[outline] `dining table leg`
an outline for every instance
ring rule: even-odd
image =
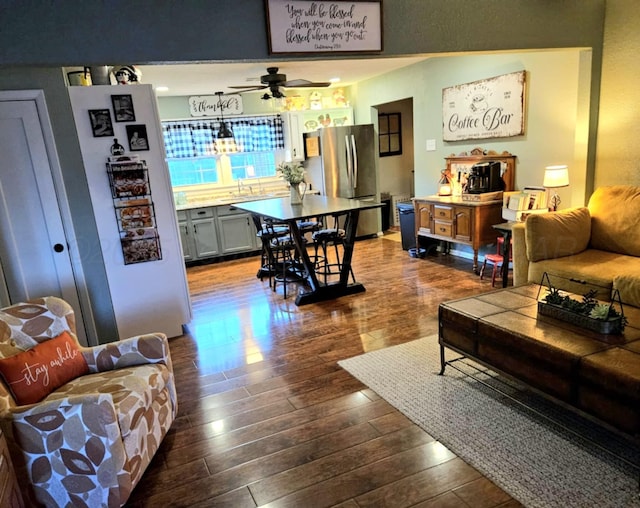
[[[296,224],[290,224],[292,235],[300,253],[306,268],[308,265],[311,270],[309,277],[309,284],[312,290],[299,293],[296,299],[296,305],[303,305],[337,298],[366,291],[364,285],[356,282],[349,284],[349,277],[352,269],[351,265],[359,216],[359,209],[346,212],[344,247],[342,263],[339,280],[340,281],[323,284],[319,282],[313,266],[307,252]]]

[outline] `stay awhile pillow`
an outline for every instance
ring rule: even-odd
[[[19,405],[33,404],[40,401],[50,393],[71,380],[88,373],[88,366],[82,354],[79,350],[77,342],[67,332],[63,333],[55,338],[39,344],[28,350],[0,360],[0,374]]]

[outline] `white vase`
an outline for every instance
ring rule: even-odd
[[[300,184],[290,184],[290,203],[293,205],[298,205],[302,204],[303,194],[301,194],[300,189]]]

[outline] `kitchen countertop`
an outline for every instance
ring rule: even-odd
[[[417,196],[412,199],[414,200],[420,200],[434,202],[439,202],[445,204],[456,204],[468,206],[482,206],[490,204],[502,204],[503,201],[502,198],[496,200],[478,201],[470,201],[464,200],[459,196],[449,196],[431,195],[421,197]]]
[[[199,200],[180,205],[176,205],[176,210],[180,211],[198,208],[220,206],[224,206],[236,203],[261,200],[282,197],[286,197],[290,195],[290,190],[283,190],[270,193],[258,194],[246,194],[224,197]],[[319,194],[319,191],[313,190],[306,193],[308,195],[315,194]]]

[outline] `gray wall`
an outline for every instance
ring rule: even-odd
[[[265,3],[261,0],[172,1],[166,0],[115,0],[104,2],[77,0],[67,0],[63,2],[1,2],[0,11],[3,27],[0,31],[0,89],[43,89],[49,108],[78,236],[82,240],[80,248],[98,325],[106,335],[116,328],[98,248],[95,224],[91,218],[89,197],[84,178],[77,137],[72,127],[70,104],[63,87],[63,75],[54,67],[80,65],[247,60],[268,60]],[[566,0],[559,2],[539,0],[388,0],[383,3],[384,56],[510,49],[587,47],[593,50],[588,167],[592,181],[595,164],[595,131],[597,127],[605,0]],[[626,8],[631,9],[633,0],[626,0]],[[619,22],[627,22],[622,15]]]

